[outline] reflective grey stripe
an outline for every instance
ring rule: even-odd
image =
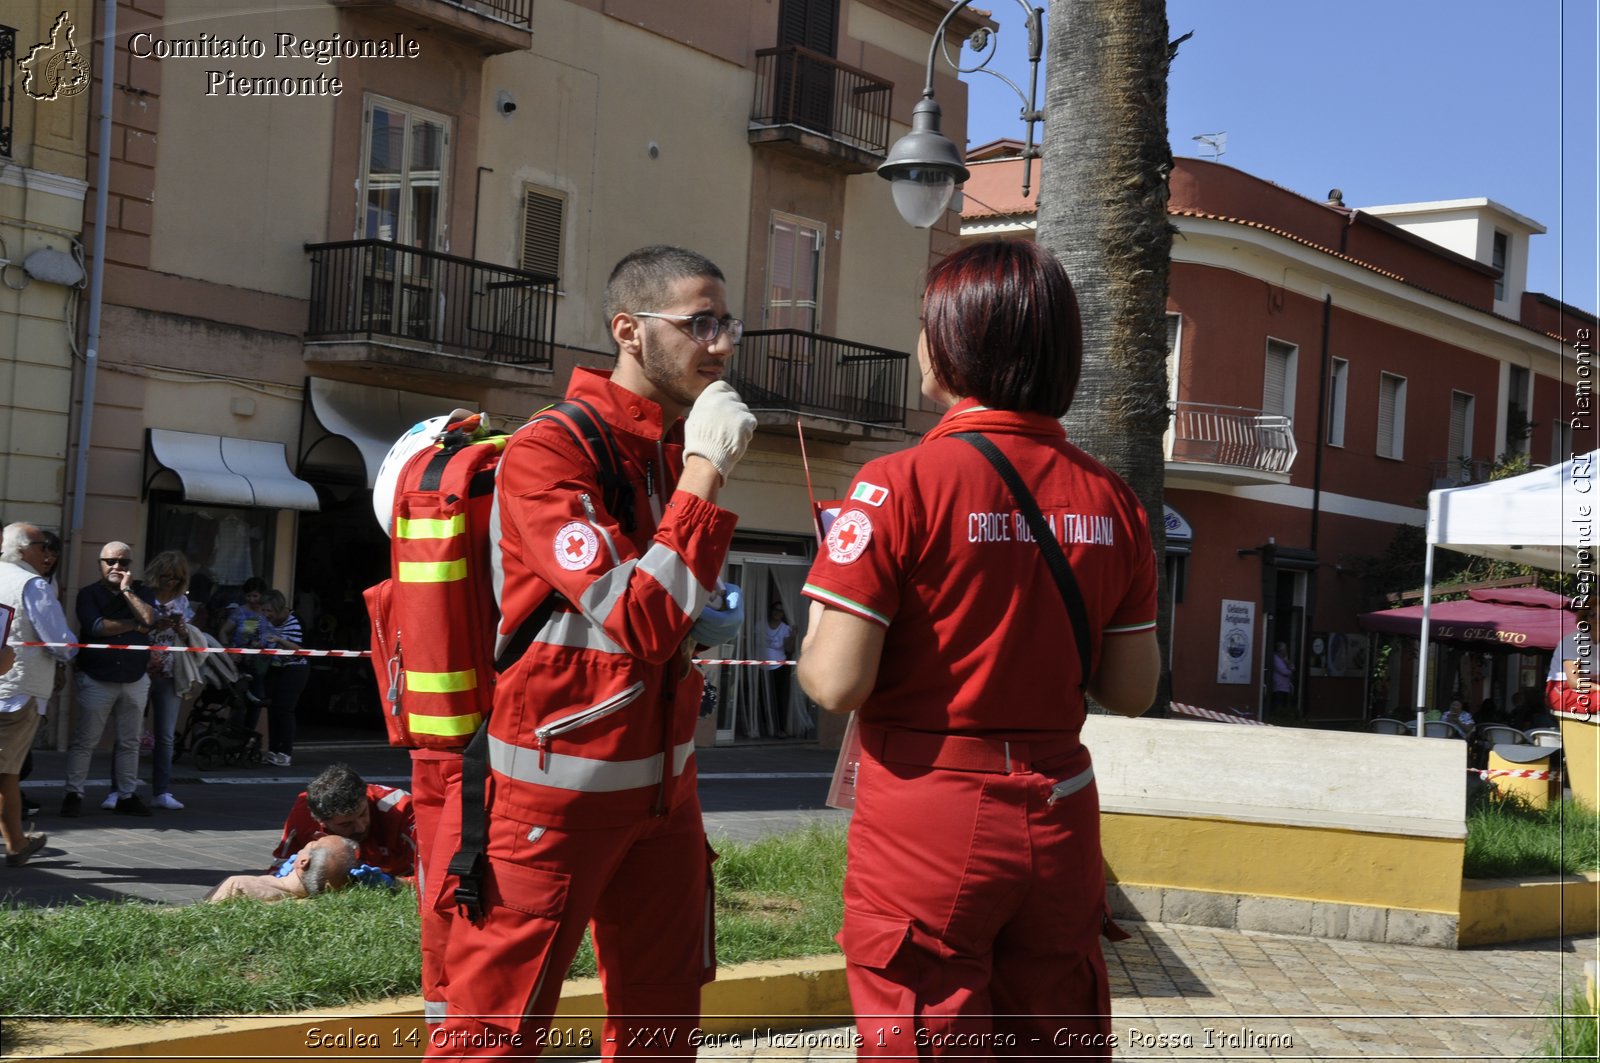
[[[592,582],[579,598],[578,606],[596,627],[603,627],[630,582],[634,568],[639,560],[629,560],[611,569]]]
[[[534,642],[593,651],[610,654],[626,654],[626,650],[607,636],[601,629],[593,624],[581,613],[557,611],[534,637]]]
[[[424,1018],[427,1023],[434,1024],[444,1022],[449,1016],[447,1001],[424,1000]]]
[[[1076,793],[1088,786],[1094,780],[1094,771],[1092,765],[1078,774],[1057,784],[1052,788],[1049,799],[1050,804]]]
[[[676,552],[658,542],[652,545],[639,562],[639,567],[654,578],[668,593],[686,616],[697,617],[711,598],[713,590],[702,585],[684,561]]]
[[[661,782],[662,754],[631,761],[607,761],[520,747],[489,735],[489,764],[494,771],[521,782],[581,792],[613,792],[650,786]],[[690,740],[675,747],[673,751],[673,776],[681,775],[693,752],[695,744]]]
[[[381,798],[377,804],[377,809],[381,811],[388,811],[397,805],[403,797],[408,796],[407,792],[399,789],[395,789],[388,794]]]

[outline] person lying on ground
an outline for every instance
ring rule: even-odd
[[[231,876],[206,895],[205,901],[218,902],[242,896],[268,902],[292,898],[306,898],[343,888],[350,883],[358,860],[358,845],[350,839],[329,835],[312,841],[293,857],[285,860],[275,873]]]

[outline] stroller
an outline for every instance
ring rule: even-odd
[[[262,703],[249,691],[249,677],[241,674],[232,660],[225,654],[201,654],[197,665],[198,681],[189,687],[195,694],[195,700],[183,729],[174,735],[173,762],[188,752],[198,770],[212,770],[241,764],[258,765],[262,762],[261,738],[253,727],[246,728],[245,723],[258,715]],[[219,645],[209,636],[203,636],[206,645]]]

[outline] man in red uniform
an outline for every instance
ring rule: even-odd
[[[330,834],[358,842],[360,861],[396,877],[414,876],[416,858],[415,825],[410,795],[404,790],[377,784],[368,784],[349,766],[336,763],[319,774],[298,797],[286,820],[274,857],[280,861],[300,851],[308,842]]]
[[[732,537],[736,516],[714,504],[719,490],[748,446],[755,419],[722,376],[743,326],[729,314],[723,273],[705,257],[680,248],[648,246],[619,261],[607,285],[604,310],[618,358],[613,374],[577,369],[566,397],[588,404],[612,435],[627,489],[608,500],[588,451],[561,422],[536,419],[514,434],[497,469],[494,541],[500,623],[497,656],[524,640],[527,648],[498,678],[489,726],[489,809],[482,917],[452,919],[445,957],[447,1018],[430,1032],[430,1058],[537,1054],[583,931],[591,923],[607,1009],[601,1055],[695,1053],[687,1038],[698,1019],[700,986],[714,974],[709,866],[692,753],[702,682],[687,660],[695,643],[721,640],[710,628],[727,620],[709,609]],[[531,633],[523,627],[537,612],[544,621]]]

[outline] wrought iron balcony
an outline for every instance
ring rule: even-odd
[[[1254,409],[1179,401],[1174,412],[1168,458],[1173,462],[1217,466],[1242,472],[1280,476],[1288,474],[1297,455],[1291,417],[1267,414]]]
[[[421,29],[440,32],[464,41],[488,54],[494,54],[526,49],[531,46],[533,0],[331,0],[336,6],[387,7],[404,16],[419,20]]]
[[[420,351],[462,356],[490,363],[548,369],[553,362],[557,277],[412,248],[398,243],[368,239],[305,246],[313,261],[307,344],[350,341],[396,345]]]
[[[877,425],[904,426],[908,354],[793,329],[746,331],[728,376],[730,381],[753,411],[780,410]]]
[[[890,109],[893,84],[824,55],[799,46],[758,50],[756,54],[756,85],[749,126],[751,143],[793,144],[808,152],[826,154],[851,169],[863,172],[874,169],[886,157],[890,128]]]

